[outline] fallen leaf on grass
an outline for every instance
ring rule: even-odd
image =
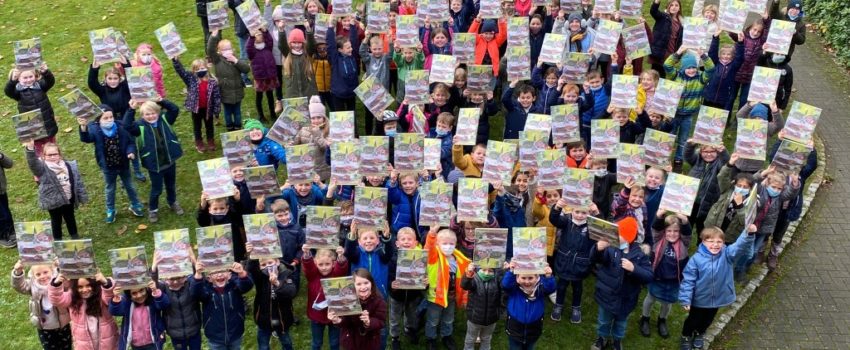
[[[83,62],[87,62],[88,60],[88,58],[84,56],[82,56],[81,58],[80,56],[80,61]]]
[[[63,130],[65,133],[69,133],[75,129],[73,127],[69,127]]]
[[[128,228],[126,225],[123,225],[121,228],[116,231],[116,233],[119,237],[120,236],[124,234],[125,234]]]
[[[148,226],[144,224],[140,224],[137,226],[137,230],[145,230],[149,227]]]
[[[77,86],[74,84],[69,84],[65,86],[67,87],[65,88],[70,89],[75,89]]]
[[[16,203],[19,204],[24,203],[24,198],[22,197],[17,197],[15,200]]]

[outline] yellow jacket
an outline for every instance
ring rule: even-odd
[[[321,59],[317,57],[313,61],[313,70],[315,73],[315,79],[317,87],[318,92],[330,92],[331,68],[328,59]]]
[[[546,247],[547,256],[551,256],[554,254],[554,250],[556,235],[556,228],[549,222],[550,207],[543,204],[535,194],[532,205],[532,214],[535,221],[536,222],[535,227],[546,227],[547,233],[547,249]]]

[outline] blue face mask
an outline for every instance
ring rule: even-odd
[[[772,62],[775,64],[780,64],[785,61],[786,56],[784,55],[778,54],[774,54],[772,57]]]
[[[768,195],[773,198],[778,196],[781,192],[782,191],[776,190],[769,186],[766,189]]]
[[[100,123],[100,127],[105,130],[110,130],[112,129],[114,125],[114,121],[101,121]]]
[[[751,190],[736,186],[734,189],[734,193],[739,194],[742,196],[747,196]]]
[[[446,130],[436,129],[436,135],[442,137],[448,135],[449,131],[450,130]]]
[[[624,250],[628,248],[629,244],[626,242],[622,242],[621,244],[620,242],[619,248],[620,250]]]
[[[608,173],[609,172],[605,169],[600,169],[596,170],[593,170],[595,176],[598,177],[605,177]]]
[[[395,130],[385,130],[385,135],[389,137],[395,137],[397,135],[397,131]]]
[[[601,84],[600,86],[593,88],[595,87],[591,87],[590,90],[595,93],[595,92],[599,92],[603,87]]]

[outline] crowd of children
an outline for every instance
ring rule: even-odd
[[[429,349],[456,349],[455,334],[464,333],[463,349],[488,349],[502,341],[511,349],[533,349],[545,332],[558,332],[564,311],[574,325],[590,310],[596,310],[596,339],[587,339],[594,349],[622,349],[630,315],[640,305],[640,335],[649,338],[654,304],[661,304],[655,327],[664,339],[674,333],[667,321],[679,303],[688,314],[681,331],[681,349],[702,349],[705,333],[719,309],[735,301],[735,282],[744,281],[751,265],[764,261],[772,271],[778,264],[778,246],[790,221],[799,219],[800,188],[817,163],[813,149],[800,173],[780,170],[717,145],[702,145],[693,140],[691,126],[703,104],[731,111],[728,118],[766,120],[768,135],[782,135],[792,82],[790,64],[794,46],[805,42],[801,0],[770,0],[765,12],[742,32],[723,40],[717,26],[718,8],[712,4],[691,15],[709,20],[706,51],[682,48],[685,11],[680,0],[653,0],[650,12],[654,25],[640,19],[651,41],[648,64],[626,57],[624,48],[610,55],[591,50],[601,20],[623,21],[618,14],[596,12],[589,0],[570,13],[556,0],[547,6],[534,7],[531,0],[501,0],[502,17],[482,16],[483,1],[451,0],[445,23],[424,15],[419,30],[420,42],[412,47],[396,46],[396,16],[417,14],[417,0],[390,1],[387,33],[370,33],[360,15],[338,16],[329,29],[317,19],[334,11],[326,0],[304,0],[304,23],[287,23],[281,7],[263,3],[267,26],[249,33],[236,13],[240,53],[222,31],[207,28],[205,1],[197,0],[205,35],[205,56],[192,60],[188,71],[178,56],[171,63],[186,88],[184,109],[192,114],[194,149],[216,159],[214,122],[223,110],[226,131],[247,129],[257,165],[285,164],[287,146],[310,145],[314,182],[282,185],[280,196],[252,198],[241,167],[233,167],[234,196],[211,199],[203,192],[196,210],[198,226],[231,224],[234,262],[228,271],[209,271],[192,255],[194,273],[183,277],[157,278],[158,253],[151,268],[155,281],[145,287],[121,291],[104,275],[70,280],[54,265],[34,265],[26,272],[20,260],[11,271],[12,287],[30,297],[31,319],[44,349],[159,350],[169,338],[175,349],[200,349],[204,337],[210,349],[240,349],[245,331],[249,291],[254,290],[252,313],[259,349],[268,349],[274,336],[285,350],[294,348],[290,329],[299,323],[293,300],[304,299],[313,349],[377,349],[422,343]],[[80,142],[91,143],[105,183],[106,223],[116,221],[116,183],[120,177],[132,215],[158,222],[160,194],[178,217],[184,210],[177,201],[177,166],[184,152],[175,127],[181,108],[164,97],[163,68],[149,44],[140,44],[133,57],[124,57],[101,77],[99,64],[90,65],[88,87],[100,99],[102,114],[94,120],[78,119]],[[432,183],[484,177],[490,135],[501,134],[497,139],[518,139],[529,128],[530,114],[549,114],[565,103],[577,107],[581,139],[566,144],[549,141],[547,149],[563,150],[567,169],[588,169],[593,177],[592,205],[575,208],[561,190],[537,188],[541,173],[512,165],[509,186],[496,182],[489,187],[487,223],[452,219],[448,228],[420,224],[421,186]],[[49,213],[54,240],[79,237],[74,211],[89,199],[77,162],[65,159],[55,138],[58,128],[47,92],[57,83],[46,64],[33,70],[12,70],[4,90],[22,113],[40,108],[47,137],[25,143],[27,163],[38,184],[38,205]],[[368,77],[399,99],[399,109],[357,113],[353,136],[381,135],[389,138],[389,169],[384,176],[364,176],[362,186],[387,188],[389,205],[383,229],[360,227],[353,217],[354,186],[338,184],[332,173],[330,129],[342,127],[331,123],[328,111],[355,111],[357,86]],[[616,161],[593,155],[590,125],[601,118],[617,120],[622,144],[640,144],[650,130],[674,133],[676,139],[671,165],[646,167],[643,179],[617,177]],[[519,227],[546,227],[548,261],[538,274],[518,271],[517,247],[508,239],[504,267],[483,269],[473,261],[477,228],[506,228],[510,237]],[[437,55],[454,55],[457,34],[474,33],[473,61],[456,66],[454,84],[431,83],[425,105],[408,104],[417,96],[404,96],[410,72],[433,69]],[[441,158],[435,171],[402,172],[392,167],[398,134],[416,132],[439,141]],[[339,206],[342,212],[338,249],[316,249],[305,245],[308,206]],[[246,241],[242,214],[273,213],[282,253],[277,259],[252,259],[252,243]],[[588,53],[593,57],[581,84],[567,81],[564,65],[539,60],[545,34],[567,34],[564,51]],[[506,57],[510,17],[528,17],[530,82],[506,78],[514,68]],[[659,208],[668,175],[685,171],[700,182],[690,216]],[[284,145],[267,135],[286,98],[308,98],[308,122]],[[343,316],[330,312],[321,279],[352,275],[361,314]],[[399,250],[425,249],[427,288],[419,290],[400,288],[396,281]],[[755,67],[775,67],[787,73],[773,102],[747,102]],[[144,102],[132,100],[123,69],[139,65],[152,67],[158,97]],[[16,245],[4,170],[13,167],[8,153],[0,153],[0,241],[7,248]],[[674,116],[647,110],[661,78],[685,85]],[[613,74],[638,75],[637,109],[611,107]],[[789,54],[766,53],[762,48],[773,20],[797,23]],[[493,77],[487,92],[468,90],[470,65],[491,65]],[[258,119],[241,119],[248,72],[252,75]],[[617,224],[617,238],[600,239],[590,232],[596,218]],[[147,208],[142,207],[130,169],[138,180],[151,180]],[[479,109],[478,125],[459,125],[460,108]],[[462,147],[458,133],[461,126],[475,128],[475,142]],[[583,297],[584,280],[595,279],[592,305]],[[465,310],[466,326],[455,323],[455,310]],[[493,118],[504,118],[504,130],[490,130]],[[232,9],[244,1],[229,1]],[[546,323],[547,301],[552,304]]]

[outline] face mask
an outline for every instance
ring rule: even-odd
[[[598,87],[592,87],[589,89],[593,92],[598,92],[604,87],[601,85]]]
[[[572,219],[572,221],[575,225],[579,225],[580,226],[586,224],[587,220],[580,220]]]
[[[274,265],[270,265],[265,268],[262,269],[262,273],[267,276],[271,273],[275,271],[277,271],[277,266],[276,264]]]
[[[353,220],[353,215],[343,215],[340,217],[340,221],[341,225],[347,226],[351,225],[351,224]]]
[[[397,131],[395,130],[385,130],[385,135],[389,137],[395,137],[397,135]]]
[[[780,64],[784,62],[786,57],[785,55],[778,54],[774,54],[772,57],[772,62],[775,64]]]
[[[265,43],[257,43],[254,45],[255,49],[259,50],[263,50],[265,47]]]
[[[233,50],[222,50],[220,53],[221,55],[226,57],[234,55],[233,54]]]
[[[221,223],[225,221],[227,217],[227,216],[226,212],[225,214],[210,214],[211,219],[213,223]]]
[[[746,196],[749,194],[750,190],[737,186],[734,189],[734,193],[739,194],[742,196]]]
[[[788,17],[791,21],[796,21],[796,20],[799,16],[800,15],[793,16],[789,14]]]
[[[773,198],[774,197],[776,197],[782,192],[771,187],[767,187],[766,189],[769,196]]]
[[[605,177],[608,173],[609,172],[605,169],[597,169],[599,170],[594,170],[594,175],[597,177]]]
[[[150,64],[152,61],[152,56],[141,56],[141,62],[145,64]]]
[[[201,70],[203,71],[198,71],[196,72],[196,76],[199,78],[203,78],[207,75],[207,71],[205,70]]]
[[[114,121],[101,121],[100,123],[100,127],[105,130],[111,130],[114,125]]]
[[[436,129],[436,132],[437,136],[444,136],[448,135],[449,131],[447,130]]]
[[[619,248],[620,250],[624,250],[628,248],[629,244],[626,242],[622,242],[624,243],[620,243]]]
[[[480,279],[481,279],[486,282],[494,278],[495,277],[494,274],[489,274],[479,270],[477,273]]]
[[[453,244],[442,244],[441,246],[440,244],[440,249],[443,254],[447,256],[452,255],[455,249],[455,245]]]

